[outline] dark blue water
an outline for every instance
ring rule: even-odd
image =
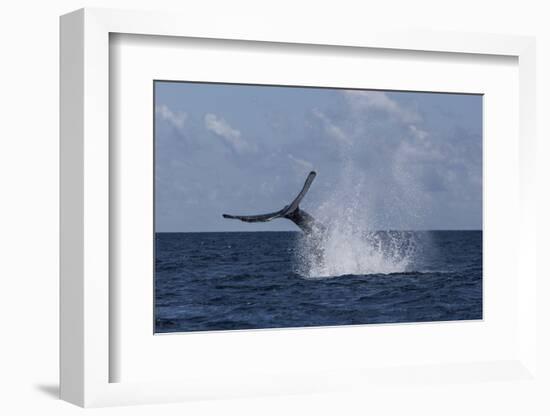
[[[482,319],[482,231],[433,231],[414,233],[418,249],[404,272],[388,274],[347,275],[318,279],[307,279],[299,274],[297,251],[300,239],[299,233],[289,232],[202,233],[156,233],[155,307],[155,332],[171,332],[338,325]]]

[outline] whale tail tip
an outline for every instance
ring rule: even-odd
[[[299,210],[299,204],[305,196],[317,174],[313,169],[308,175],[301,190],[294,200],[291,203],[280,210],[275,212],[265,214],[253,215],[238,215],[222,214],[222,217],[228,219],[235,219],[247,222],[266,222],[276,218],[282,218],[287,217]]]

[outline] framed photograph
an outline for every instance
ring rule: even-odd
[[[533,190],[530,183],[534,170],[534,39],[521,37],[472,34],[364,33],[361,37],[312,30],[306,36],[299,30],[252,23],[236,35],[226,23],[207,27],[184,15],[86,9],[61,17],[61,397],[82,407],[309,392],[377,390],[384,385],[403,390],[412,384],[506,382],[536,382],[536,282]]]
[[[154,81],[155,118],[155,202],[155,271],[154,275],[155,333],[254,329],[482,319],[482,94],[379,91],[290,86]],[[247,213],[243,215],[228,214],[224,211]]]

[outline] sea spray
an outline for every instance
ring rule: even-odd
[[[348,164],[344,170],[339,182],[325,202],[318,207],[314,214],[326,228],[323,232],[312,235],[303,235],[299,241],[298,254],[298,273],[305,278],[322,278],[346,275],[359,275],[401,273],[408,271],[418,250],[417,237],[416,233],[405,231],[380,231],[378,227],[383,223],[383,215],[372,215],[376,205],[375,195],[369,192],[369,184],[359,170],[353,168],[353,164]]]
[[[298,270],[299,274],[306,278],[323,278],[350,275],[386,274],[408,272],[418,247],[414,232],[400,231],[389,231],[363,232],[349,228],[345,229],[339,226],[329,227],[324,237],[320,239],[315,239],[308,236],[302,236],[298,252],[299,262]]]

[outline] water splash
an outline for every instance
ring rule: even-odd
[[[415,237],[412,232],[393,231],[384,231],[360,233],[350,229],[344,230],[338,226],[329,229],[323,239],[315,239],[304,236],[300,246],[299,255],[299,274],[306,278],[322,278],[346,275],[360,275],[400,273],[409,271],[417,246]]]
[[[376,231],[383,223],[383,218],[380,214],[374,215],[376,208],[376,198],[369,191],[370,185],[361,174],[351,166],[343,172],[340,182],[331,193],[329,198],[313,213],[326,227],[325,231],[312,236],[303,236],[299,242],[298,257],[298,273],[305,278],[322,278],[346,275],[390,274],[410,271],[419,246],[416,234],[408,231]]]

